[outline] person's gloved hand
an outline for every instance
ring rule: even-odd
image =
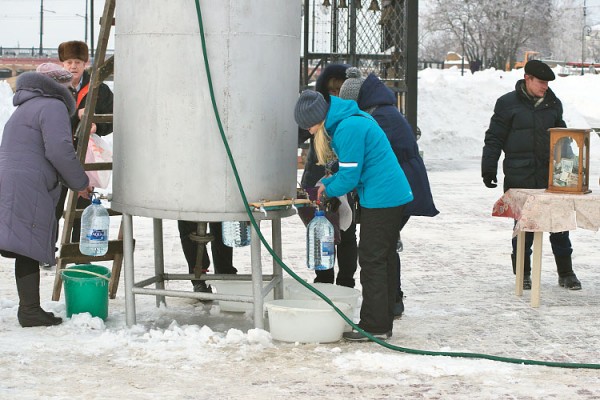
[[[324,195],[322,198],[323,206],[326,212],[337,212],[341,204],[341,201],[336,197],[331,198]]]
[[[483,176],[483,181],[486,187],[491,188],[496,188],[497,186],[497,178],[495,174],[487,174]]]

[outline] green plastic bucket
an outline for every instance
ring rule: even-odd
[[[94,317],[98,317],[105,320],[108,314],[108,289],[111,273],[109,269],[103,266],[88,264],[86,265],[77,265],[61,270],[64,287],[66,308],[66,314],[69,319],[74,314],[89,312]]]

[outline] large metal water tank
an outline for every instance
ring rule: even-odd
[[[190,0],[129,0],[117,2],[115,38],[115,106],[113,195],[112,208],[127,214],[157,218],[203,221],[248,220],[220,135],[212,106],[199,33],[195,2]],[[201,1],[208,57],[215,95],[222,123],[249,201],[278,200],[295,196],[297,129],[292,116],[298,89],[301,15],[299,3],[276,0]]]

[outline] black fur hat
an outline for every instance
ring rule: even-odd
[[[59,60],[63,62],[70,59],[78,59],[87,62],[89,58],[89,52],[88,47],[86,43],[81,41],[68,41],[60,44],[58,48]]]

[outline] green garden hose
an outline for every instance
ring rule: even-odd
[[[422,355],[482,359],[515,364],[534,365],[563,368],[580,369],[600,369],[600,364],[566,363],[513,358],[496,356],[478,353],[433,351],[412,349],[396,346],[374,337],[355,324],[328,298],[322,293],[302,279],[289,268],[274,251],[263,236],[250,208],[223,128],[215,98],[206,47],[200,0],[195,0],[202,50],[212,105],[215,117],[226,152],[232,168],[243,203],[252,225],[264,246],[281,267],[298,282],[317,295],[327,303],[351,326],[374,342],[391,350],[412,354]]]

